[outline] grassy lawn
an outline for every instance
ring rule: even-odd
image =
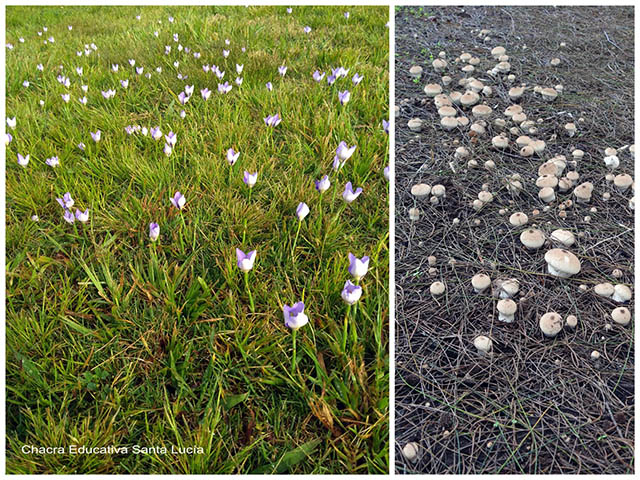
[[[17,120],[6,153],[6,297],[7,473],[379,473],[388,472],[388,184],[383,175],[389,143],[381,121],[388,118],[388,7],[362,7],[328,7],[230,7],[8,7],[7,14],[7,116]],[[363,297],[350,309],[340,297],[345,281],[351,280],[348,254],[370,257],[369,271],[360,281]],[[294,333],[284,325],[283,306],[303,301],[310,322],[297,331],[294,356]],[[57,199],[69,192],[74,201],[71,214],[89,209],[89,221],[68,223]],[[236,264],[236,249],[257,251],[254,268],[245,277]],[[331,170],[339,142],[358,147],[340,170]],[[70,455],[70,446],[130,448],[128,452]],[[350,204],[341,196],[348,181],[365,191]],[[65,453],[25,453],[25,446],[65,448]],[[350,72],[329,86],[326,78],[340,65]],[[167,448],[167,453],[134,454],[133,446]],[[313,182],[328,174],[330,189],[320,195]],[[299,202],[307,203],[311,213],[301,222],[295,216]],[[170,156],[163,151],[168,132],[178,134]],[[253,189],[243,183],[243,171],[259,174]],[[178,190],[185,196],[185,208],[177,209],[170,200]],[[193,84],[195,90],[184,107],[178,95]],[[155,243],[149,236],[149,223],[156,222],[161,233]],[[202,66],[216,64],[226,74],[222,80]],[[278,113],[283,121],[269,128],[263,118]],[[172,453],[185,447],[201,447],[203,454]],[[226,162],[228,149],[241,153],[234,166]],[[351,99],[342,106],[337,93],[350,90]],[[231,92],[219,93],[218,84],[229,81]],[[311,76],[316,69],[327,74],[319,83]],[[160,127],[162,139],[152,139],[151,128]],[[30,155],[27,166],[18,164],[18,155]],[[54,168],[45,161],[56,155],[60,164]],[[207,86],[212,95],[205,102],[200,91]],[[355,86],[351,79],[355,72],[365,78]],[[101,95],[111,88],[117,92],[111,99]],[[101,130],[98,143],[90,135]]]

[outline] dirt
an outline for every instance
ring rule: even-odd
[[[633,473],[634,421],[634,357],[633,322],[625,327],[611,322],[610,311],[621,304],[594,294],[593,285],[603,282],[634,284],[634,215],[628,204],[633,192],[617,193],[605,178],[604,148],[619,148],[620,166],[613,172],[633,174],[633,157],[625,147],[634,143],[634,15],[632,7],[399,7],[396,11],[396,104],[401,108],[396,120],[396,473],[465,474],[610,474]],[[465,51],[482,59],[473,75],[492,87],[494,93],[483,100],[495,110],[484,135],[473,138],[466,127],[444,132],[435,106],[422,90],[426,83],[441,83],[441,74],[430,66],[441,50],[446,52],[453,83],[443,91],[465,91],[457,83],[462,74],[453,60]],[[542,119],[534,136],[547,142],[542,156],[522,157],[514,147],[502,152],[492,148],[490,139],[501,130],[491,124],[511,103],[507,91],[519,84],[565,87],[554,103],[547,103],[529,89],[519,102],[530,120]],[[512,227],[508,221],[510,213],[524,211],[533,225],[548,235],[558,227],[574,232],[577,241],[570,249],[582,262],[581,272],[566,280],[548,275],[543,254],[554,245],[548,240],[540,250],[525,250],[518,238],[524,227]],[[591,202],[563,209],[558,206],[573,195],[560,192],[545,212],[535,184],[539,164],[557,155],[567,156],[567,171],[576,170],[580,175],[578,183],[589,181],[595,186]],[[469,280],[477,273],[487,273],[492,280],[517,278],[520,284],[514,323],[500,323],[492,293],[475,294]],[[565,328],[555,339],[544,338],[537,323],[546,311],[577,315],[577,328]],[[494,80],[485,72],[496,64],[489,52],[497,45],[505,46],[516,82],[508,83],[505,75]],[[410,195],[411,186],[421,182],[446,186],[446,199],[437,205]],[[477,335],[487,335],[493,340],[493,356],[481,358],[472,344]],[[485,183],[495,199],[477,212],[470,206]],[[420,444],[421,457],[415,464],[404,459],[401,448],[411,440]],[[505,177],[518,173],[525,189],[518,197],[507,192]],[[480,168],[470,168],[453,154],[458,146],[467,146]],[[446,283],[446,294],[434,299],[428,286],[436,280]],[[418,117],[426,123],[420,134],[407,129],[407,120]],[[413,64],[425,69],[420,81],[414,82],[407,72]],[[565,135],[564,124],[574,121],[579,129],[573,138]],[[584,158],[572,166],[572,150],[584,150]],[[418,221],[410,221],[408,211],[415,206],[422,212]],[[429,274],[427,256],[436,255],[435,273]],[[480,29],[491,29],[488,42],[477,36]],[[493,171],[482,168],[487,160],[496,162]],[[601,353],[597,362],[590,358],[594,349]],[[561,62],[556,68],[549,63],[556,56]],[[633,300],[625,306],[633,312]]]

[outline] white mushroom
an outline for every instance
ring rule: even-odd
[[[517,311],[517,304],[513,300],[509,298],[510,299],[502,299],[498,301],[497,305],[497,309],[499,313],[498,319],[506,323],[510,323],[514,321],[515,312]]]
[[[567,278],[578,273],[581,268],[580,260],[572,253],[567,250],[555,248],[547,251],[544,258],[548,265],[548,272],[552,275],[562,278]]]
[[[548,337],[555,337],[561,331],[563,327],[563,323],[562,318],[558,313],[554,312],[547,312],[540,318],[539,322],[539,326],[544,335]]]

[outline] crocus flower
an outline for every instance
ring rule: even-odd
[[[387,120],[383,119],[382,122],[383,129],[388,135],[389,131],[389,128],[390,124]]]
[[[184,90],[187,95],[190,96],[193,94],[194,90],[194,85],[188,86],[190,85],[186,85]]]
[[[267,82],[266,85],[267,90],[271,91],[273,90],[273,86],[271,82]]]
[[[94,133],[95,132],[90,132],[92,138],[96,143],[100,141],[101,137],[101,132],[102,131],[98,130]]]
[[[238,75],[242,73],[244,67],[243,63],[242,65],[236,64],[236,71]]]
[[[292,330],[296,330],[307,324],[309,320],[307,316],[304,312],[305,306],[303,302],[299,302],[290,307],[287,304],[283,305],[283,310],[284,316],[285,326]]]
[[[88,100],[86,96],[82,96],[84,97],[79,98],[79,102],[84,105],[86,105]]]
[[[297,207],[296,212],[296,216],[300,222],[301,221],[310,213],[310,210],[307,204],[303,202],[301,202]]]
[[[85,144],[82,142],[81,142],[78,144],[78,148],[83,151],[85,150]]]
[[[338,156],[336,155],[334,158],[332,165],[333,170],[336,171],[343,167],[346,162],[341,162]]]
[[[342,105],[345,105],[350,99],[350,92],[347,90],[346,90],[342,92],[338,92],[339,100]]]
[[[292,8],[290,7],[286,9],[287,13],[290,14],[292,13]]]
[[[141,132],[143,136],[147,136],[148,132],[148,128],[146,127],[142,127],[141,130]]]
[[[39,219],[38,215],[35,214],[31,216],[31,220],[35,222],[39,221]]]
[[[63,196],[62,198],[55,198],[58,202],[64,209],[69,210],[74,205],[74,201],[71,196],[70,192],[66,192]]]
[[[227,82],[223,83],[225,84],[218,84],[218,91],[223,94],[225,94],[231,91],[233,87]]]
[[[328,85],[333,85],[333,82],[334,84],[336,80],[336,76],[332,74],[333,75],[331,75],[327,77],[327,81]]]
[[[313,78],[316,82],[320,82],[325,76],[325,72],[320,73],[319,70],[315,70],[313,74]]]
[[[19,165],[23,167],[25,167],[28,165],[30,157],[30,153],[25,156],[22,155],[18,153],[17,156],[17,160]]]
[[[303,30],[305,32],[303,33],[309,34],[311,31],[312,30],[310,26],[305,26]]]
[[[345,284],[341,293],[341,296],[345,302],[349,305],[355,304],[360,298],[362,294],[362,287],[354,284],[348,279]]]
[[[166,156],[170,156],[172,152],[172,147],[170,144],[166,143],[165,144],[163,150]]]
[[[81,88],[83,91],[83,92],[87,93],[88,91],[88,85],[82,85]]]
[[[225,71],[220,70],[216,65],[215,71],[214,72],[219,79],[223,79],[225,75]]]
[[[174,22],[174,18],[171,16],[169,16],[168,19],[169,22],[172,23]]]
[[[13,138],[11,134],[10,133],[6,133],[5,136],[5,146],[9,145],[12,142]]]
[[[120,80],[121,86],[126,89],[127,87],[128,89],[129,81],[128,79],[127,79],[123,80]]]
[[[235,164],[239,157],[240,153],[241,152],[235,152],[233,148],[229,148],[226,154],[226,158],[228,162],[231,166]]]
[[[171,131],[166,136],[165,134],[166,143],[172,146],[175,146],[177,142],[177,134]]]
[[[258,174],[257,172],[253,174],[249,173],[248,171],[244,171],[244,172],[243,182],[250,188],[251,188],[255,185],[257,181]]]
[[[355,151],[357,146],[348,147],[345,141],[341,141],[338,146],[336,152],[337,157],[343,162],[350,158]]]
[[[348,11],[346,12],[344,12],[344,16],[347,20],[349,18],[350,14]]]
[[[79,76],[82,76],[83,74],[83,68],[81,67],[76,67],[76,71]]]
[[[7,126],[12,129],[15,129],[17,123],[16,121],[16,117],[11,118],[7,117],[6,120]]]
[[[256,257],[256,249],[246,254],[240,249],[236,248],[237,261],[237,265],[240,270],[244,272],[248,272],[253,268]]]
[[[47,158],[45,161],[46,164],[54,168],[60,164],[59,160],[57,156],[52,156],[54,157]]]
[[[187,103],[190,98],[191,97],[184,92],[181,92],[178,96],[178,98],[181,104],[184,105]]]
[[[138,75],[142,75],[144,70],[143,67],[136,67],[136,72]]]
[[[226,58],[229,56],[230,52],[229,50],[223,49],[223,57]]]
[[[328,175],[326,175],[320,179],[315,181],[315,187],[318,192],[322,193],[329,189],[330,185],[330,181]]]
[[[150,131],[151,136],[154,140],[158,141],[161,137],[162,139],[162,133],[159,126],[155,127],[152,127]]]
[[[158,223],[152,222],[149,225],[149,236],[151,241],[155,241],[159,238],[160,231]]]
[[[241,49],[242,53],[245,53],[246,51],[246,47],[242,47]]]
[[[26,80],[23,82],[23,86],[26,88],[28,88],[30,84],[30,82]]]
[[[367,256],[362,257],[362,259],[358,259],[356,256],[349,252],[348,256],[350,264],[348,268],[349,273],[358,281],[367,274],[369,263],[369,257]]]
[[[265,124],[270,127],[275,127],[280,124],[281,120],[281,118],[277,112],[276,114],[272,116],[268,116],[264,118]]]
[[[131,66],[135,66],[135,62],[136,63],[134,59],[129,59],[129,63]]]
[[[76,219],[82,223],[86,223],[89,219],[89,208],[88,210],[87,208],[85,212],[82,212],[78,209],[76,209],[75,215]]]
[[[64,102],[67,103],[68,103],[70,99],[70,95],[68,94],[61,94],[61,96]]]
[[[349,69],[345,69],[345,68],[341,66],[333,70],[333,74],[336,78],[345,77],[346,77],[349,71]]]
[[[66,222],[72,224],[75,222],[75,217],[73,213],[69,210],[66,210],[64,213],[63,217]]]
[[[363,79],[364,77],[360,75],[357,73],[356,72],[352,78],[352,82],[354,85],[358,85]]]
[[[283,65],[279,67],[278,66],[278,71],[281,76],[285,76],[287,69],[287,67]]]
[[[362,193],[363,189],[359,187],[354,191],[351,182],[348,182],[345,187],[345,191],[343,193],[343,197],[346,202],[349,203],[353,202],[358,196]]]
[[[186,202],[185,198],[178,190],[170,200],[174,207],[178,208],[179,210],[183,209]]]
[[[229,39],[225,39],[225,45],[230,45],[230,41]]]
[[[210,66],[207,64],[202,66],[204,72],[207,73],[210,71]]]
[[[119,65],[117,64],[112,64],[112,71],[114,72],[118,72],[119,68]]]
[[[37,68],[39,71],[43,71],[44,69],[43,64],[39,64],[38,63]]]
[[[242,85],[243,81],[243,78],[241,77],[236,77],[235,82],[238,86]]]
[[[211,91],[207,88],[203,88],[205,89],[201,89],[201,93],[202,97],[205,101],[208,100],[211,94]]]

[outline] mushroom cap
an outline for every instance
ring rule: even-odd
[[[427,84],[424,88],[424,93],[429,97],[434,97],[439,94],[442,93],[442,87],[438,84]]]
[[[624,191],[628,189],[632,184],[633,183],[633,179],[630,175],[626,174],[619,174],[614,177],[614,184],[619,190]]]
[[[446,189],[443,184],[442,186],[441,184],[437,184],[432,187],[431,192],[434,196],[439,197],[443,197],[446,193]]]
[[[558,313],[554,312],[547,312],[540,318],[539,322],[539,326],[544,335],[548,337],[554,337],[561,331],[563,327],[563,323],[562,318]]]
[[[538,169],[538,174],[539,176],[550,175],[558,176],[559,170],[558,165],[551,161],[547,161],[540,165]]]
[[[580,260],[572,253],[564,249],[555,248],[546,252],[544,258],[549,267],[549,273],[565,278],[578,273],[581,268]]]
[[[492,348],[492,341],[488,336],[480,335],[473,340],[474,345],[477,350],[483,353],[488,353]]]
[[[475,105],[472,110],[472,113],[475,117],[480,118],[484,118],[490,116],[493,112],[492,108],[487,105],[483,104],[479,104],[481,105]]]
[[[509,298],[515,295],[519,290],[519,281],[514,278],[505,280],[499,281],[499,298]]]
[[[419,77],[422,74],[423,70],[421,66],[413,65],[409,70],[410,75],[415,77]]]
[[[547,88],[543,88],[540,92],[543,97],[543,99],[550,101],[555,100],[558,95],[558,93],[554,88],[548,87]]]
[[[548,187],[554,188],[558,185],[559,179],[554,175],[545,174],[537,178],[536,182],[536,186],[539,188],[543,188]]]
[[[575,237],[571,231],[560,229],[555,229],[551,234],[551,239],[561,244],[565,247],[571,247],[575,242]]]
[[[484,290],[490,286],[491,280],[489,276],[480,272],[472,277],[471,282],[473,287],[476,291],[480,292]]]
[[[465,106],[471,106],[476,104],[480,99],[479,95],[476,93],[472,91],[467,91],[466,93],[461,96],[459,100],[462,105]]]
[[[537,229],[527,229],[521,233],[520,238],[521,243],[527,248],[532,249],[537,249],[543,246],[545,241],[545,237],[543,232]]]
[[[631,314],[629,310],[625,307],[616,307],[611,313],[611,317],[615,323],[625,326],[630,322],[631,318]]]
[[[584,155],[584,151],[583,151],[579,149],[575,149],[572,153],[572,156],[577,159],[582,158]]]
[[[441,117],[441,126],[447,130],[451,130],[457,127],[458,125],[458,120],[454,117],[451,116]]]
[[[578,201],[586,201],[590,200],[593,189],[593,184],[590,182],[586,182],[581,184],[574,188],[574,192],[573,192],[575,196]]]
[[[447,64],[446,60],[440,58],[436,59],[432,62],[432,67],[433,67],[435,71],[439,71],[445,68],[446,68]]]
[[[509,298],[505,299],[502,299],[497,302],[497,310],[502,314],[510,316],[514,314],[517,310],[517,306],[516,302]]]
[[[493,194],[490,192],[486,191],[482,191],[478,193],[478,199],[482,201],[484,203],[489,203],[493,201]]]
[[[454,91],[449,94],[449,97],[454,104],[459,104],[460,102],[460,100],[463,94],[461,92],[457,91]]]
[[[445,284],[439,281],[435,281],[437,282],[432,283],[430,287],[430,293],[435,296],[443,294],[445,291]]]
[[[526,224],[528,221],[528,217],[525,213],[521,212],[515,212],[509,217],[509,221],[511,225],[516,226],[520,226]]]
[[[597,284],[594,288],[594,293],[595,293],[600,296],[604,297],[609,298],[613,295],[615,290],[613,285],[611,283],[605,282],[607,283],[603,283]]]
[[[525,89],[524,87],[512,87],[508,92],[509,97],[513,100],[520,98],[524,93]]]
[[[508,147],[509,143],[509,141],[507,137],[503,135],[497,135],[499,136],[494,136],[492,139],[492,145],[497,148],[504,148]]]
[[[409,218],[414,221],[419,219],[420,215],[420,211],[419,209],[414,207],[409,209]]]
[[[403,447],[402,452],[405,459],[413,463],[417,462],[420,457],[420,446],[415,442],[409,442]]]
[[[431,192],[431,186],[427,184],[423,183],[419,183],[421,184],[416,184],[411,187],[411,194],[417,197],[419,197],[428,196]]]
[[[521,136],[519,136],[516,140],[516,144],[521,147],[523,147],[530,144],[532,141],[532,140],[529,136],[523,135]]]
[[[444,105],[438,109],[438,114],[442,117],[455,117],[457,113],[457,110],[451,106],[447,105]]]
[[[566,317],[565,322],[566,326],[570,328],[575,328],[577,325],[577,317],[574,315],[570,315]]]
[[[497,59],[498,58],[506,53],[506,49],[502,46],[495,46],[491,51],[491,55],[495,58]]]
[[[555,198],[555,192],[553,188],[549,187],[545,187],[540,190],[538,195],[540,199],[544,201],[545,202],[552,202]]]
[[[415,131],[420,131],[422,128],[424,122],[420,119],[418,118],[414,118],[409,120],[407,124],[410,130]]]
[[[631,299],[632,295],[632,290],[626,285],[622,284],[618,284],[614,286],[614,291],[612,297],[613,300],[622,303],[627,302]]]
[[[511,105],[505,109],[504,114],[506,116],[510,118],[515,114],[524,112],[523,111],[523,109],[521,105],[517,104],[513,104]]]

